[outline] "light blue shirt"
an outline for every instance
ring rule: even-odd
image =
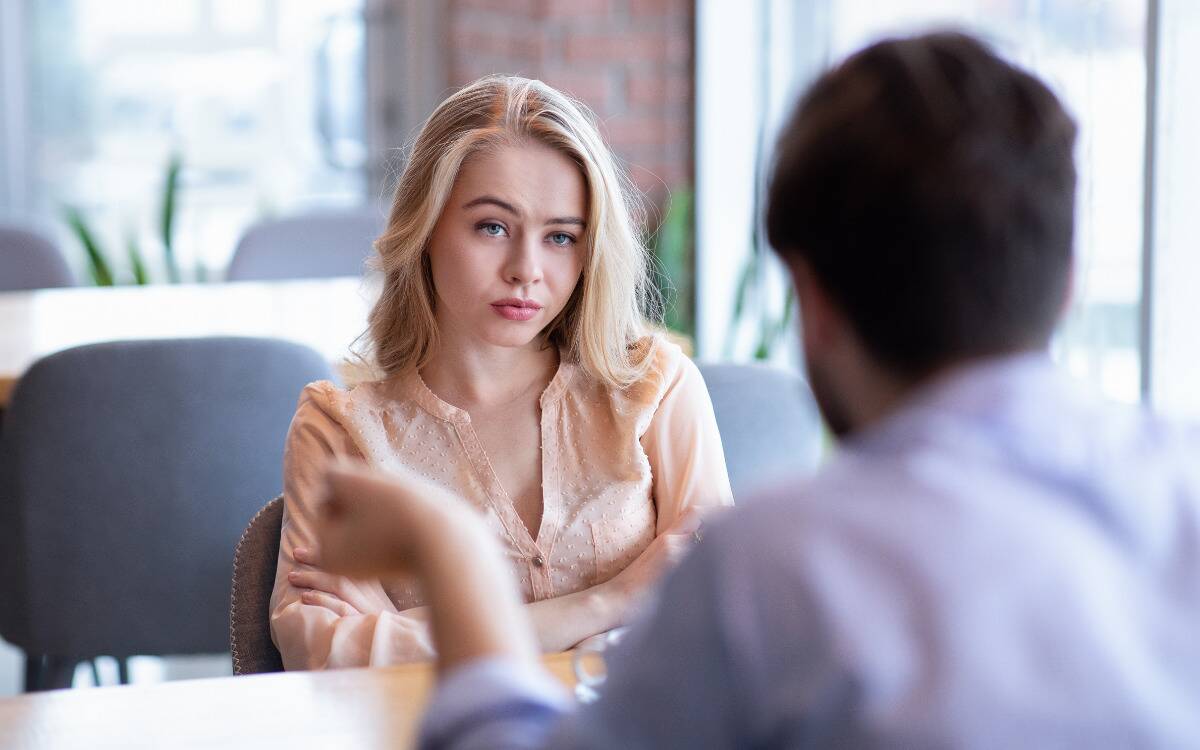
[[[542,671],[493,659],[462,667],[440,686],[425,721],[424,746],[461,748],[948,747],[997,748],[1200,747],[1200,433],[1092,400],[1041,356],[1021,356],[975,365],[926,388],[882,423],[845,445],[817,478],[779,486],[718,523],[663,586],[658,606],[638,623],[614,655],[600,702],[577,709]]]

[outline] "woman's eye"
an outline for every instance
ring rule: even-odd
[[[494,237],[499,237],[504,236],[506,232],[503,226],[494,222],[484,222],[476,227],[486,235]]]
[[[561,232],[557,233],[552,233],[549,237],[550,241],[555,245],[564,247],[572,244],[576,241],[572,235]]]

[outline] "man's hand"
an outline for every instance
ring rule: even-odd
[[[463,537],[489,533],[461,500],[442,488],[407,474],[384,474],[351,464],[337,464],[326,473],[327,491],[317,524],[323,569],[345,576],[367,578],[412,571],[418,573],[425,548],[451,536]]]
[[[535,639],[510,571],[492,532],[465,502],[442,489],[410,476],[391,476],[340,464],[327,472],[328,493],[317,527],[322,563],[331,572],[358,578],[408,572],[417,578],[429,601],[433,636],[442,672],[461,663],[492,656],[534,660],[537,652]]]

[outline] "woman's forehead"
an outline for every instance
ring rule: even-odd
[[[528,142],[501,146],[474,154],[463,163],[451,195],[453,208],[462,209],[479,205],[488,205],[501,210],[507,209],[519,218],[537,221],[558,217],[585,217],[588,199],[586,182],[577,164],[566,154],[539,143]]]

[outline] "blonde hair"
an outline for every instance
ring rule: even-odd
[[[434,314],[434,293],[427,252],[431,235],[466,158],[483,150],[532,140],[563,153],[577,164],[586,182],[589,205],[583,244],[585,255],[580,281],[563,311],[544,330],[546,341],[600,382],[616,388],[628,386],[644,375],[649,362],[646,336],[652,331],[647,314],[660,315],[661,305],[649,277],[649,255],[636,229],[642,218],[640,198],[602,140],[590,110],[540,81],[508,76],[488,76],[466,86],[441,103],[422,126],[398,183],[386,230],[376,242],[376,262],[383,275],[383,291],[370,314],[365,358],[379,377],[389,377],[423,367],[431,359],[439,339]]]

